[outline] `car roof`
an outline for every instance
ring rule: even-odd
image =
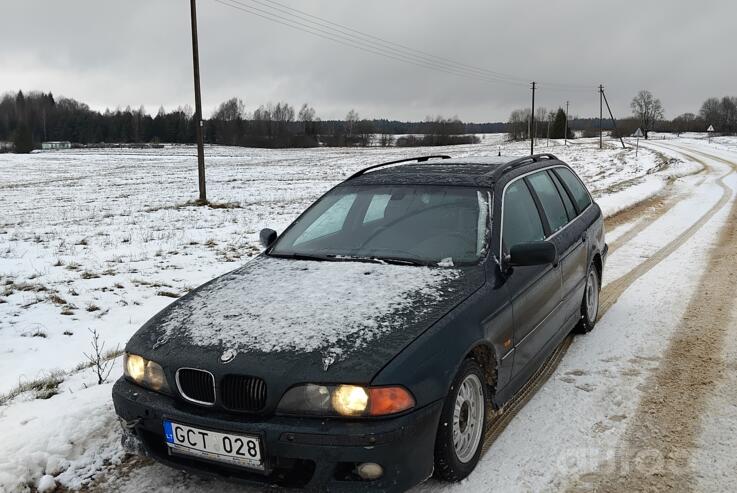
[[[380,164],[356,172],[339,186],[370,185],[438,185],[484,187],[492,186],[501,176],[518,168],[535,169],[537,163],[552,164],[560,161],[552,154],[541,154],[533,156],[475,157],[451,158],[444,156],[420,157]]]

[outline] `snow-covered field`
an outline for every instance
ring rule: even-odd
[[[266,226],[280,231],[317,197],[352,172],[378,162],[431,153],[446,153],[454,157],[496,155],[500,143],[503,155],[525,155],[527,143],[504,143],[501,136],[486,135],[480,144],[428,149],[404,148],[277,150],[218,147],[206,148],[208,197],[217,207],[197,207],[188,203],[197,197],[196,161],[193,147],[180,146],[154,150],[66,151],[26,155],[0,154],[0,371],[5,377],[0,383],[0,480],[0,491],[60,485],[73,489],[81,487],[122,457],[110,394],[111,383],[120,374],[119,361],[106,384],[98,385],[91,369],[82,367],[90,350],[91,331],[98,332],[107,350],[119,349],[142,323],[181,294],[216,276],[240,266],[259,252],[257,231]],[[597,141],[581,139],[566,147],[554,140],[548,148],[542,139],[537,151],[554,153],[571,164],[589,185],[608,216],[663,191],[674,178],[698,171],[701,165],[661,155],[641,145],[639,157],[609,141],[601,152]],[[619,326],[629,315],[602,320],[604,336],[574,346],[555,379],[540,393],[559,391],[573,399],[581,387],[603,390],[612,366],[603,359]],[[556,438],[524,434],[528,447],[516,447],[517,469],[508,469],[492,483],[498,487],[505,478],[525,491],[562,486],[560,477],[543,472],[545,458],[533,453],[538,439],[546,446]],[[706,188],[696,196],[647,240],[653,249],[663,240],[656,236],[687,228],[690,214],[710,206],[714,190]],[[551,396],[533,400],[513,423],[526,419],[547,419],[545,406],[557,401]],[[479,467],[494,467],[495,450],[508,450],[515,438],[513,425],[494,446]],[[625,416],[631,406],[623,391],[609,394],[610,401],[593,403],[595,409],[608,404]],[[588,448],[600,435],[581,432],[592,424],[577,417],[571,425]],[[577,370],[593,350],[604,362],[580,375],[560,372]],[[612,259],[615,278],[632,268],[631,256]],[[478,473],[469,478],[475,489],[493,485],[486,474]],[[646,301],[653,285],[645,285],[628,295]],[[676,274],[674,267],[662,267],[663,289]],[[523,478],[534,460],[544,461],[531,471],[542,476]],[[735,140],[724,139],[723,150],[737,149]],[[632,323],[627,330],[634,335],[647,325]],[[695,177],[678,180],[682,187],[694,186]],[[601,422],[603,437],[616,426]],[[143,479],[142,489],[158,488]],[[209,484],[194,482],[193,491]],[[538,455],[550,450],[540,445]],[[676,308],[668,317],[681,316]],[[686,297],[690,285],[681,287]]]

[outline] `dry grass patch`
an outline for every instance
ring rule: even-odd
[[[21,383],[9,392],[0,396],[0,407],[6,404],[11,400],[24,393],[31,392],[35,399],[47,399],[59,393],[58,387],[64,380],[64,374],[60,371],[55,371],[44,377]]]
[[[171,291],[161,290],[156,293],[159,296],[174,298],[179,298],[180,296],[179,294]]]
[[[55,292],[50,294],[48,298],[51,303],[58,305],[66,305],[67,303],[68,302],[57,293]]]

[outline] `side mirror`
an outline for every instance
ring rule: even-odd
[[[546,241],[537,241],[535,242],[523,243],[512,246],[510,250],[509,260],[510,266],[530,266],[552,264],[556,264],[558,256],[556,247],[552,242]]]
[[[277,237],[277,232],[269,228],[261,229],[260,236],[260,243],[264,248],[268,248],[276,241]]]

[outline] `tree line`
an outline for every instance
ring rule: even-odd
[[[648,90],[640,90],[629,105],[633,116],[613,121],[607,118],[600,122],[595,118],[584,119],[574,118],[568,120],[569,138],[573,137],[573,130],[582,131],[584,137],[592,137],[598,135],[600,125],[603,130],[611,131],[613,137],[627,137],[632,135],[640,128],[647,139],[651,131],[656,131],[680,134],[686,132],[705,132],[709,126],[713,126],[715,132],[722,135],[737,135],[737,97],[725,96],[721,98],[712,97],[705,100],[697,114],[688,111],[669,120],[664,119],[664,108],[662,102]],[[554,112],[541,107],[535,110],[534,128],[530,129],[531,117],[530,107],[512,111],[507,122],[507,130],[512,140],[528,140],[532,134],[539,138],[547,137],[559,139],[564,137],[566,115],[562,108]]]
[[[364,119],[354,110],[350,110],[343,120],[321,120],[313,106],[304,103],[298,110],[287,102],[267,103],[248,113],[241,98],[232,98],[220,104],[209,118],[203,121],[205,142],[211,144],[275,148],[286,147],[397,145],[440,145],[473,142],[476,137],[464,134],[505,131],[502,123],[466,124],[457,118],[429,117],[423,122],[405,122],[383,119]],[[13,142],[16,152],[29,152],[45,141],[66,141],[83,145],[96,144],[195,143],[195,124],[191,106],[181,106],[171,111],[160,108],[155,115],[148,114],[143,107],[100,111],[92,110],[88,105],[70,98],[55,98],[52,93],[34,92],[26,94],[21,91],[15,94],[7,93],[0,98],[0,142]],[[399,134],[425,134],[429,138],[393,137]]]

